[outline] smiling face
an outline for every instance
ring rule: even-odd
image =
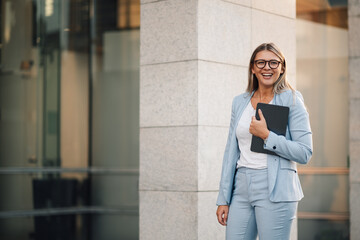
[[[273,87],[275,82],[279,79],[280,75],[284,72],[283,70],[282,63],[278,64],[277,68],[274,68],[275,62],[271,62],[271,60],[275,60],[276,61],[281,62],[281,60],[277,55],[272,52],[268,50],[262,50],[256,54],[252,68],[252,72],[256,77],[258,80],[259,88],[271,88]],[[256,62],[260,60],[264,60],[266,61],[265,65],[262,69],[256,66],[255,62]]]

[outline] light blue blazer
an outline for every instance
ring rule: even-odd
[[[312,155],[312,136],[309,119],[309,115],[305,107],[302,95],[297,91],[287,90],[279,94],[274,95],[273,105],[289,106],[289,115],[288,124],[285,137],[270,131],[265,149],[275,152],[280,156],[267,155],[268,175],[269,198],[271,202],[292,201],[298,201],[304,197],[297,172],[296,163],[305,164],[309,161]],[[235,132],[240,118],[245,108],[250,101],[253,93],[244,93],[233,98],[230,127],[224,155],[217,205],[229,205],[231,202],[233,187],[234,177],[238,160],[240,156],[240,152],[237,139]]]

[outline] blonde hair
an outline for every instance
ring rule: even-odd
[[[278,94],[285,90],[291,89],[294,93],[294,89],[286,79],[286,62],[285,57],[278,47],[273,43],[264,43],[260,45],[259,45],[254,51],[250,59],[248,75],[248,81],[247,92],[252,93],[252,92],[257,90],[259,86],[258,80],[256,76],[252,73],[252,69],[254,66],[254,61],[257,54],[258,53],[262,51],[266,50],[270,51],[280,58],[281,63],[281,67],[283,71],[280,75],[276,82],[274,83],[273,90],[275,94]]]

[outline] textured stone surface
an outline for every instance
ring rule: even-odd
[[[218,191],[224,152],[228,133],[228,127],[220,127],[200,126],[198,133],[199,142],[198,155],[198,188],[200,191],[217,190]]]
[[[350,144],[350,152],[349,150],[350,156],[350,182],[356,182],[360,183],[360,141],[351,141]]]
[[[252,0],[252,8],[257,9],[274,14],[285,16],[289,18],[293,18],[293,20],[296,16],[296,1],[294,0]],[[265,21],[264,24],[266,23]]]
[[[141,7],[141,26],[140,65],[195,59],[197,58],[197,18],[198,0],[187,0],[186,4],[182,1],[161,1],[148,4],[143,4]]]
[[[360,98],[360,67],[359,69],[360,63],[360,57],[358,58],[349,58],[349,97],[352,98]]]
[[[160,128],[140,128],[140,190],[159,190],[182,191],[193,191],[197,190],[197,174],[198,168],[197,164],[198,146],[198,132],[197,127],[164,127]]]
[[[199,0],[198,21],[198,53],[199,59],[244,66],[247,66],[251,51],[250,37],[251,35],[251,9],[243,6],[217,0]]]
[[[198,195],[198,240],[215,240],[219,239],[220,240],[225,239],[225,230],[226,228],[219,224],[217,220],[216,213],[217,206],[215,205],[218,193],[216,192],[199,192]]]
[[[350,54],[349,63],[349,121],[350,167],[350,239],[358,239],[360,235],[360,160],[360,106],[360,89],[359,85],[360,81],[359,79],[360,75],[359,69],[360,45],[359,47],[360,37],[360,0],[349,0],[349,6],[348,11],[349,15],[348,19],[349,25],[348,38],[349,36],[349,56]]]
[[[284,54],[286,58],[288,65],[288,73],[296,74],[296,27],[295,20],[261,11],[253,9],[252,12],[252,50],[262,43],[267,42],[272,42],[276,44],[281,50]]]
[[[198,239],[198,199],[196,192],[174,192],[140,191],[140,221],[140,239],[145,240],[194,240]],[[214,212],[212,217],[215,217]]]
[[[350,17],[348,18],[349,22],[349,56],[352,57],[360,57],[360,43],[359,45],[360,39],[360,16],[353,16],[355,17]]]
[[[360,208],[360,183],[351,183],[350,186],[351,191],[350,192],[350,238],[353,239],[358,239],[360,235]]]
[[[228,127],[229,125],[231,113],[231,106],[233,98],[237,95],[245,91],[247,84],[247,69],[248,68],[203,61],[199,61],[198,74],[198,121],[199,125],[223,126]]]
[[[157,126],[169,126],[192,125],[197,125],[198,111],[197,107],[198,101],[198,82],[198,65],[197,61],[186,61],[182,62],[143,66],[141,67],[140,76],[140,127]]]
[[[348,12],[349,16],[359,16],[360,14],[360,0],[349,0],[348,3]]]
[[[350,99],[349,118],[350,124],[350,141],[355,141],[353,140],[359,141],[360,139],[360,99]]]
[[[141,0],[141,4],[144,4],[157,2],[164,1],[169,1],[167,0]]]
[[[222,1],[231,3],[236,4],[237,4],[250,7],[251,5],[251,0],[222,0]]]

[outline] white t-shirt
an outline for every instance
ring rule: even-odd
[[[256,110],[252,107],[251,100],[246,107],[239,121],[238,125],[236,129],[236,136],[238,140],[238,145],[241,152],[239,160],[237,162],[237,168],[244,167],[255,169],[262,169],[267,168],[267,154],[253,152],[250,150],[252,135],[249,131],[250,124],[253,116],[255,116]],[[270,103],[272,103],[272,99]]]

